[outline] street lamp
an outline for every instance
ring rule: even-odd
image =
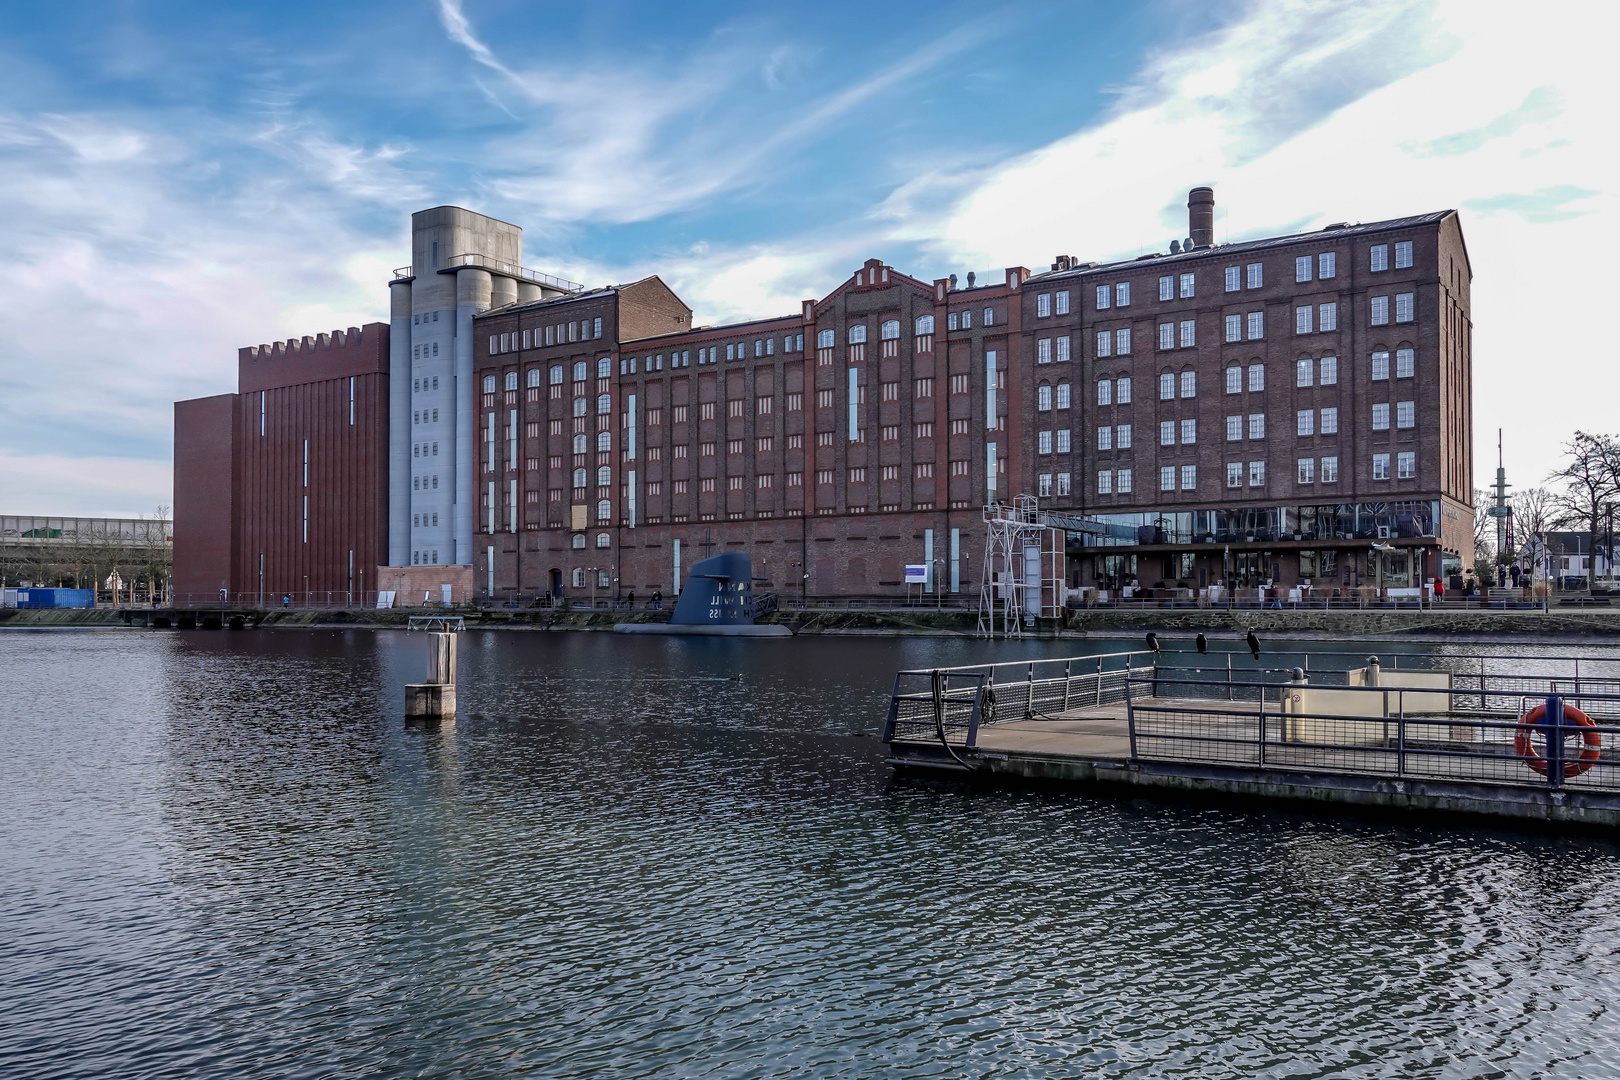
[[[932,575],[932,582],[936,598],[936,610],[942,610],[942,600],[943,592],[939,575],[936,573]],[[946,562],[943,558],[933,558],[932,565],[943,568]]]

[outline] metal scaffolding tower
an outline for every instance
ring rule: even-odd
[[[985,507],[986,536],[977,632],[980,637],[1021,638],[1028,602],[1024,551],[1033,540],[1038,546],[1038,535],[1042,528],[1036,497],[1028,495],[1017,495],[1011,507],[997,503]],[[1039,611],[1039,562],[1036,567],[1034,610]]]

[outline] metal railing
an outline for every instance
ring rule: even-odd
[[[1163,679],[1128,678],[1126,715],[1130,759],[1245,767],[1294,773],[1330,773],[1520,786],[1604,790],[1620,788],[1620,679],[1590,680],[1574,693],[1573,680],[1521,675],[1519,687],[1478,687],[1470,692],[1401,685],[1346,686],[1254,681],[1176,681],[1181,688],[1203,687],[1208,707],[1194,694],[1166,701]],[[1382,696],[1383,700],[1355,712],[1289,709],[1287,699],[1293,689]],[[1439,696],[1448,699],[1444,710],[1423,710]],[[1235,700],[1217,700],[1235,690],[1246,692]]]
[[[584,285],[560,277],[524,267],[516,263],[477,253],[467,253],[449,257],[446,261],[446,268],[475,267],[486,269],[514,278],[532,282],[567,293],[580,292]],[[410,278],[416,276],[414,265],[394,268],[393,275],[394,280]]]
[[[1133,673],[1153,672],[1153,651],[1136,650],[1085,657],[1032,660],[945,668],[904,670],[897,673],[883,732],[883,741],[936,737],[954,753],[954,747],[975,748],[980,725],[1047,717],[1072,709],[1125,702],[1127,681]]]

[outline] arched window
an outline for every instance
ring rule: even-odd
[[[934,333],[935,321],[934,316],[930,314],[917,317],[915,321],[915,335],[930,335]]]
[[[578,488],[585,488],[587,481],[587,474],[585,468],[578,468],[573,471],[573,487]]]
[[[560,365],[555,365],[550,368],[549,373],[549,381],[550,385],[561,385],[564,381],[564,368]]]
[[[609,500],[604,499],[599,501],[597,505],[597,517],[598,521],[605,522],[611,520],[611,504]]]
[[[898,320],[889,320],[882,322],[880,329],[880,336],[882,340],[894,340],[899,338],[900,334],[900,324]]]
[[[829,328],[818,332],[817,337],[817,348],[832,348],[835,344],[835,332]]]
[[[865,343],[867,339],[867,328],[865,324],[858,324],[848,328],[847,337],[849,344]]]
[[[611,485],[612,479],[612,474],[611,467],[607,466],[603,466],[597,469],[597,486],[604,487]]]
[[[611,375],[611,357],[600,357],[597,363],[597,376],[602,379]]]
[[[573,439],[573,454],[586,454],[589,450],[589,441],[587,435],[581,433],[575,435]]]
[[[496,378],[492,375],[486,375],[483,381],[483,393],[494,393],[496,390]]]
[[[588,377],[588,364],[584,361],[579,361],[574,364],[573,378],[575,382],[585,381]]]
[[[526,386],[532,388],[541,386],[540,369],[536,368],[532,368],[527,371]]]
[[[608,394],[600,394],[597,399],[597,411],[598,415],[608,415],[611,411],[611,396]]]
[[[519,377],[517,371],[511,371],[506,373],[505,380],[505,389],[509,391],[518,389],[518,381]]]
[[[588,399],[583,397],[576,397],[573,403],[573,415],[576,417],[583,417],[588,415]]]
[[[597,434],[596,447],[598,451],[611,451],[612,447],[612,434],[608,431],[602,431]]]
[[[611,539],[610,534],[604,532],[597,535],[596,542],[597,549],[605,549],[611,547]]]

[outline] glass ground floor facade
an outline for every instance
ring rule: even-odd
[[[1441,510],[1439,501],[1416,501],[1302,505],[1096,515],[1109,532],[1102,536],[1070,537],[1070,586],[1204,589],[1215,584],[1230,588],[1309,586],[1325,595],[1368,587],[1408,588],[1461,572],[1460,557],[1442,549],[1438,535]]]

